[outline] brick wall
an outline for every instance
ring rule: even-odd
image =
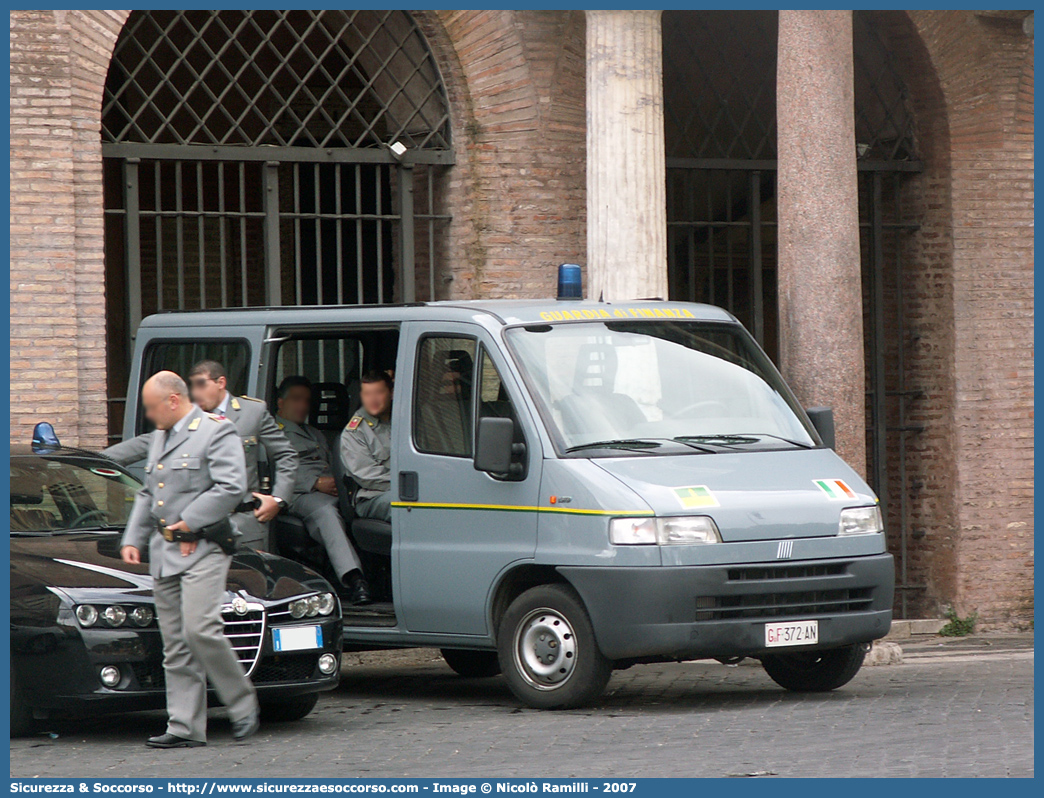
[[[448,241],[449,282],[440,295],[453,298],[553,296],[558,263],[569,261],[583,263],[586,246],[585,205],[584,15],[580,12],[513,11],[461,11],[421,17],[443,70],[454,113],[454,138],[457,164],[447,178],[447,211],[453,215]]]
[[[104,294],[99,130],[100,88],[122,16],[115,12],[16,11],[11,14],[11,342],[12,441],[27,441],[33,425],[40,420],[52,420],[63,440],[84,445],[101,445],[105,438]]]
[[[1026,623],[1033,615],[1033,415],[1033,262],[1032,41],[1021,32],[1021,15],[918,11],[909,13],[930,57],[944,101],[948,127],[948,163],[944,171],[929,173],[926,201],[936,219],[938,268],[944,268],[946,247],[953,247],[948,288],[943,273],[933,278],[942,299],[952,294],[952,322],[944,311],[938,322],[952,325],[952,354],[943,350],[938,355],[943,362],[952,358],[954,414],[944,421],[953,426],[949,444],[942,453],[953,452],[954,466],[946,469],[945,480],[952,480],[954,530],[942,529],[942,535],[955,535],[955,566],[945,592],[961,615],[977,611],[987,626]]]

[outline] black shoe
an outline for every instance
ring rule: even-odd
[[[373,602],[367,581],[360,571],[355,570],[345,576],[342,581],[349,590],[348,603],[355,605],[367,605]]]
[[[231,725],[232,735],[236,742],[242,742],[257,732],[260,726],[259,714],[255,711],[251,715],[244,719],[239,721],[232,721]]]
[[[168,733],[149,738],[146,743],[147,747],[163,749],[205,747],[206,743],[202,741],[187,739]]]

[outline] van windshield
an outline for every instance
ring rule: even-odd
[[[507,332],[508,343],[559,444],[566,452],[602,449],[623,455],[682,443],[706,452],[771,448],[811,447],[817,444],[795,400],[775,368],[745,330],[732,324],[667,320],[633,321],[627,320],[514,327]]]

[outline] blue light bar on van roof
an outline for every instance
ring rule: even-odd
[[[558,275],[558,281],[557,300],[582,300],[581,269],[579,265],[566,263],[559,266]]]
[[[40,422],[34,427],[32,441],[32,448],[34,452],[41,452],[55,450],[61,448],[61,444],[51,423],[47,422]]]

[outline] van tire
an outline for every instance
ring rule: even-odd
[[[301,720],[312,712],[318,701],[318,693],[310,693],[296,696],[277,698],[260,698],[260,705],[261,719],[266,722],[289,722]]]
[[[448,666],[459,675],[466,678],[484,678],[496,676],[501,672],[498,655],[496,651],[484,651],[457,649],[440,649],[441,653]]]
[[[501,669],[513,694],[526,705],[540,709],[567,709],[589,705],[601,696],[612,673],[612,663],[599,650],[588,614],[580,598],[570,587],[558,583],[529,588],[514,600],[503,615],[498,630],[498,652]]]
[[[855,676],[862,666],[868,646],[862,643],[833,649],[763,655],[761,659],[765,671],[781,687],[794,692],[827,692],[845,685]]]

